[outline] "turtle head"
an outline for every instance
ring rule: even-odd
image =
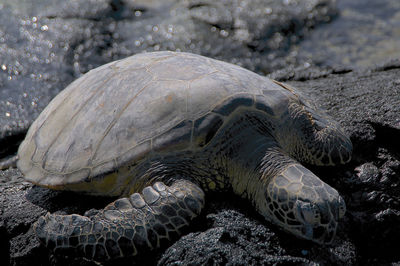
[[[264,178],[265,183],[257,188],[259,192],[256,202],[258,208],[265,218],[278,225],[286,231],[299,237],[305,239],[321,244],[331,244],[335,237],[339,220],[344,216],[346,209],[345,203],[343,199],[336,190],[321,180],[310,171],[296,162],[288,164],[284,163],[280,169],[280,173],[270,178]]]
[[[284,115],[281,126],[276,134],[276,138],[284,150],[291,156],[299,161],[316,165],[332,165],[343,164],[349,162],[351,158],[352,146],[350,139],[346,135],[337,122],[322,110],[318,109],[313,103],[309,102],[302,96],[296,94],[296,98],[289,100],[287,112]]]

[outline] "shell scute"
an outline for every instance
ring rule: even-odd
[[[125,162],[138,162],[142,160],[146,157],[146,155],[150,153],[152,149],[151,141],[150,139],[137,144],[135,143],[130,145],[133,145],[124,152],[121,152],[116,158],[117,165],[123,165],[127,163]]]
[[[274,116],[274,112],[272,108],[265,102],[265,97],[258,95],[254,96],[256,97],[255,105],[256,109],[257,109],[271,116]]]
[[[192,126],[193,122],[186,120],[180,123],[171,129],[158,136],[155,137],[153,141],[153,150],[157,152],[174,150],[178,151],[187,148],[187,144],[190,143],[191,138]]]
[[[279,116],[283,113],[287,111],[287,107],[291,99],[294,99],[294,95],[291,92],[283,90],[273,83],[274,84],[270,84],[275,87],[273,87],[268,90],[263,90],[263,93],[264,97],[260,97],[256,102],[262,105],[262,104],[271,109],[275,116]]]
[[[188,92],[188,117],[195,119],[202,116],[208,112],[209,112],[211,108],[219,103],[219,101],[228,97],[238,89],[235,82],[234,84],[228,75],[218,72],[214,72],[207,75],[202,76],[190,82]]]
[[[196,79],[201,76],[209,74],[213,71],[210,67],[204,64],[193,64],[193,60],[198,56],[189,55],[179,58],[181,59],[177,61],[175,57],[170,57],[165,59],[162,63],[158,64],[154,64],[148,67],[149,72],[156,76],[157,80],[173,80],[190,81]]]
[[[68,148],[75,138],[74,134],[65,134],[69,126],[74,126],[79,120],[79,116],[81,112],[97,95],[102,93],[100,88],[114,75],[108,72],[103,74],[103,78],[100,79],[94,75],[97,72],[93,72],[86,76],[82,77],[76,82],[72,83],[72,87],[68,87],[60,96],[55,98],[54,103],[48,105],[39,117],[34,123],[28,134],[27,138],[33,138],[37,149],[31,158],[33,162],[46,163],[46,155],[54,151],[57,153],[57,149],[58,145],[66,145]],[[64,166],[59,164],[52,166],[48,165],[49,170],[60,171]],[[54,158],[60,156],[64,156],[65,154],[55,154]],[[88,83],[92,85],[87,86]]]

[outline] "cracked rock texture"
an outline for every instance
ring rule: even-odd
[[[300,88],[339,121],[351,138],[354,147],[353,160],[345,166],[322,168],[309,166],[315,173],[339,191],[346,201],[347,213],[341,223],[334,246],[324,247],[298,239],[268,223],[250,207],[247,202],[232,195],[213,194],[208,196],[204,212],[184,235],[157,251],[152,251],[134,260],[127,259],[108,263],[126,265],[228,264],[233,265],[253,264],[354,265],[400,263],[399,247],[400,231],[400,62],[394,56],[398,51],[400,6],[397,0],[373,1],[367,5],[361,0],[274,1],[270,0],[243,1],[173,0],[157,1],[133,0],[23,1],[0,1],[0,87],[0,163],[12,158],[32,121],[55,95],[73,80],[89,70],[107,62],[143,51],[166,50],[189,51],[232,62]],[[25,182],[16,167],[0,171],[0,261],[6,265],[86,265],[95,264],[81,259],[54,256],[38,242],[31,228],[32,223],[47,212],[83,214],[86,210],[103,208],[112,199],[91,197],[40,188]]]

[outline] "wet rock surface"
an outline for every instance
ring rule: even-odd
[[[104,63],[139,52],[170,49],[195,52],[238,64],[301,88],[340,122],[350,136],[354,146],[353,161],[347,165],[331,168],[309,167],[319,176],[339,191],[346,201],[347,210],[334,245],[323,247],[297,239],[263,220],[245,201],[231,195],[209,195],[204,213],[194,223],[192,228],[176,241],[165,245],[163,249],[146,254],[134,261],[124,260],[117,262],[123,264],[233,264],[337,264],[342,265],[400,263],[398,251],[400,235],[400,122],[400,63],[392,58],[394,53],[386,53],[381,50],[393,51],[396,43],[396,32],[388,32],[397,25],[399,11],[396,1],[379,1],[380,10],[392,10],[386,14],[374,14],[374,8],[352,8],[348,1],[342,1],[335,7],[335,1],[240,1],[174,1],[87,0],[71,1],[0,1],[0,17],[4,18],[0,28],[0,159],[4,161],[14,155],[30,124],[51,99],[70,82],[89,70]],[[104,207],[112,199],[88,197],[72,193],[51,191],[27,184],[17,169],[11,168],[0,172],[0,259],[10,265],[31,265],[33,261],[40,265],[94,264],[80,259],[55,257],[39,243],[31,228],[32,223],[47,212],[83,214],[87,209]],[[368,38],[382,44],[386,37],[386,48],[369,46],[363,51],[365,44],[350,41],[346,47],[346,37],[338,45],[334,30],[328,26],[340,28],[343,16],[353,24],[373,20],[377,26],[354,27],[360,37],[365,30],[371,33]],[[342,29],[343,36],[352,36],[347,29]],[[347,12],[337,11],[345,5]],[[360,66],[369,68],[357,70]],[[345,46],[343,51],[338,46]]]
[[[294,49],[304,61],[308,57],[315,65],[335,67],[333,66],[343,66],[363,68],[380,63],[383,59],[398,58],[398,50],[400,46],[400,32],[397,30],[400,25],[400,2],[388,0],[366,2],[362,0],[354,0],[352,1],[337,1],[337,8],[341,11],[337,19],[326,25],[322,25],[314,30],[305,41],[298,44]]]

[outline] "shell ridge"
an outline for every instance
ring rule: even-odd
[[[91,171],[92,168],[90,167],[83,167],[79,169],[73,171],[65,172],[61,172],[49,170],[42,167],[40,163],[34,162],[32,162],[33,165],[41,169],[41,171],[42,171],[48,174],[57,175],[62,175],[64,176],[72,174],[80,171],[86,169],[90,171]],[[43,176],[42,180],[43,179],[47,178],[47,176]]]
[[[42,168],[45,169],[45,165],[47,156],[50,149],[54,144],[57,140],[66,127],[70,124],[77,115],[88,103],[93,97],[99,93],[103,93],[105,92],[99,89],[110,80],[115,75],[111,75],[108,79],[99,86],[96,90],[79,108],[63,127],[61,128],[55,137],[47,148],[46,152],[44,153],[42,161],[43,161],[43,165]]]
[[[48,122],[48,117],[52,116],[55,114],[50,112],[46,120],[45,118],[40,125],[40,126],[37,127],[36,131],[32,134],[31,139],[34,140],[36,139],[37,135],[38,134],[40,130],[46,122],[47,120]],[[33,158],[35,156],[37,149],[36,141],[34,141],[35,143],[35,151],[31,154],[30,161],[34,163]],[[67,93],[70,95],[74,93],[74,91],[79,89],[79,86],[75,86],[74,90],[69,92],[65,91],[65,93]],[[85,81],[88,77],[84,75],[81,79],[79,83],[80,84]],[[65,101],[62,101],[61,103],[62,105],[65,104]]]
[[[138,96],[141,92],[153,82],[153,80],[151,80],[138,91],[127,103],[122,109],[113,119],[104,132],[101,138],[98,142],[92,156],[91,155],[90,161],[92,161],[96,156],[99,148],[103,140],[114,126],[117,122],[118,120],[129,106]]]
[[[237,77],[230,74],[231,73],[226,73],[226,75],[227,75],[237,82],[241,87],[242,85],[243,90],[244,88],[244,91],[247,86],[244,85]]]

